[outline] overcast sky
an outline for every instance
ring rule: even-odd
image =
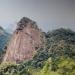
[[[41,26],[42,30],[46,31],[59,28],[61,27],[70,28],[74,30],[75,30],[75,0],[0,0],[0,25],[4,27],[6,29],[11,31],[15,29],[16,24],[21,18],[25,16],[26,17],[28,17],[33,20],[36,21],[40,28]]]

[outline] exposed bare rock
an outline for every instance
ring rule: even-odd
[[[4,62],[7,61],[20,62],[24,60],[31,60],[34,54],[38,48],[42,46],[42,33],[39,29],[35,22],[29,19],[29,18],[24,17],[18,22],[17,27],[17,29],[15,31],[9,44],[7,50],[6,54],[4,58]]]

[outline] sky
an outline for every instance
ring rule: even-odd
[[[15,30],[17,23],[22,17],[27,17],[37,22],[38,25],[42,30],[47,32],[49,30],[57,29],[62,27],[65,28],[69,28],[73,30],[75,30],[75,0],[0,0],[0,26],[1,26],[8,31],[11,32]]]

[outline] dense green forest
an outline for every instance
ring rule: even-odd
[[[18,64],[9,62],[3,63],[0,64],[0,75],[75,75],[75,32],[69,29],[65,29],[61,28],[56,30],[55,30],[47,32],[48,33],[44,33],[45,38],[44,39],[44,47],[41,48],[37,50],[37,52],[34,56],[32,60],[28,61],[26,61],[19,63]],[[2,44],[0,40],[0,45]]]

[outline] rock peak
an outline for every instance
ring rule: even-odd
[[[37,26],[35,22],[34,24],[34,21],[33,21],[28,18],[24,17],[18,22],[17,26],[18,25],[17,29],[15,30],[18,32],[14,32],[14,33],[12,37],[10,42],[9,43],[8,47],[7,48],[6,54],[4,58],[4,61],[8,61],[9,63],[9,61],[14,62],[12,61],[17,62],[21,62],[25,60],[25,61],[30,60],[32,59],[38,48],[42,47],[42,41],[43,37],[42,39],[42,33]]]
[[[18,22],[17,26],[17,30],[22,30],[26,27],[29,26],[33,28],[38,29],[38,27],[35,21],[32,20],[26,17],[24,17]]]
[[[20,23],[25,23],[23,24],[27,23],[32,22],[32,20],[26,17],[23,17],[20,21]]]

